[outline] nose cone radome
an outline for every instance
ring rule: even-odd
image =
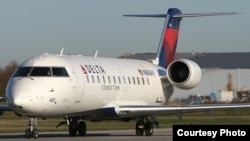
[[[32,94],[24,90],[14,90],[10,92],[6,95],[8,95],[7,99],[9,104],[15,112],[20,113],[18,114],[23,114],[28,112],[28,109],[32,107],[32,103],[31,102],[33,101]]]
[[[29,104],[31,99],[32,99],[31,96],[23,97],[19,96],[15,98],[14,97],[13,104],[13,105],[19,108],[23,108],[28,106],[32,106]]]

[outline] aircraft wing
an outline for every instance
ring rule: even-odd
[[[141,116],[159,114],[172,114],[176,113],[193,112],[203,111],[218,110],[229,109],[233,109],[250,108],[250,103],[246,104],[204,104],[190,105],[172,106],[149,106],[120,106],[119,109],[119,116],[123,117],[136,116]]]
[[[8,105],[0,105],[0,115],[4,115],[2,114],[6,111],[12,111],[11,107]]]

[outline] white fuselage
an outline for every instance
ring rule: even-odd
[[[44,54],[35,56],[23,62],[19,67],[31,67],[31,70],[35,68],[41,69],[48,68],[52,71],[58,68],[65,68],[68,75],[63,75],[57,76],[54,72],[46,76],[41,75],[15,76],[15,72],[8,84],[6,96],[10,104],[18,114],[29,116],[47,117],[70,116],[76,115],[83,116],[87,116],[86,113],[103,108],[114,107],[125,105],[163,105],[169,99],[173,92],[172,86],[167,83],[161,81],[160,77],[166,75],[166,69],[163,68],[146,61],[123,59],[114,58],[116,59],[93,57],[89,57],[77,55],[57,55]]]

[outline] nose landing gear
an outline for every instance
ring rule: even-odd
[[[38,134],[39,134],[37,127],[37,118],[35,117],[29,117],[28,122],[29,129],[28,127],[25,131],[25,137],[28,138],[32,138],[30,137],[37,138],[38,138]]]

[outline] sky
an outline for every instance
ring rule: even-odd
[[[99,57],[118,57],[125,53],[156,53],[164,22],[164,19],[150,18],[139,18],[123,17],[124,14],[165,14],[169,8],[178,8],[184,13],[232,12],[239,12],[243,14],[238,15],[192,18],[187,18],[182,20],[178,42],[177,52],[197,52],[201,53],[206,52],[250,52],[250,31],[249,27],[250,23],[250,0],[153,0],[0,0],[0,67],[3,67],[11,61],[17,61],[19,64],[26,59],[32,56],[43,53],[59,54],[62,48],[64,48],[64,54],[79,54],[93,57],[97,49]]]

